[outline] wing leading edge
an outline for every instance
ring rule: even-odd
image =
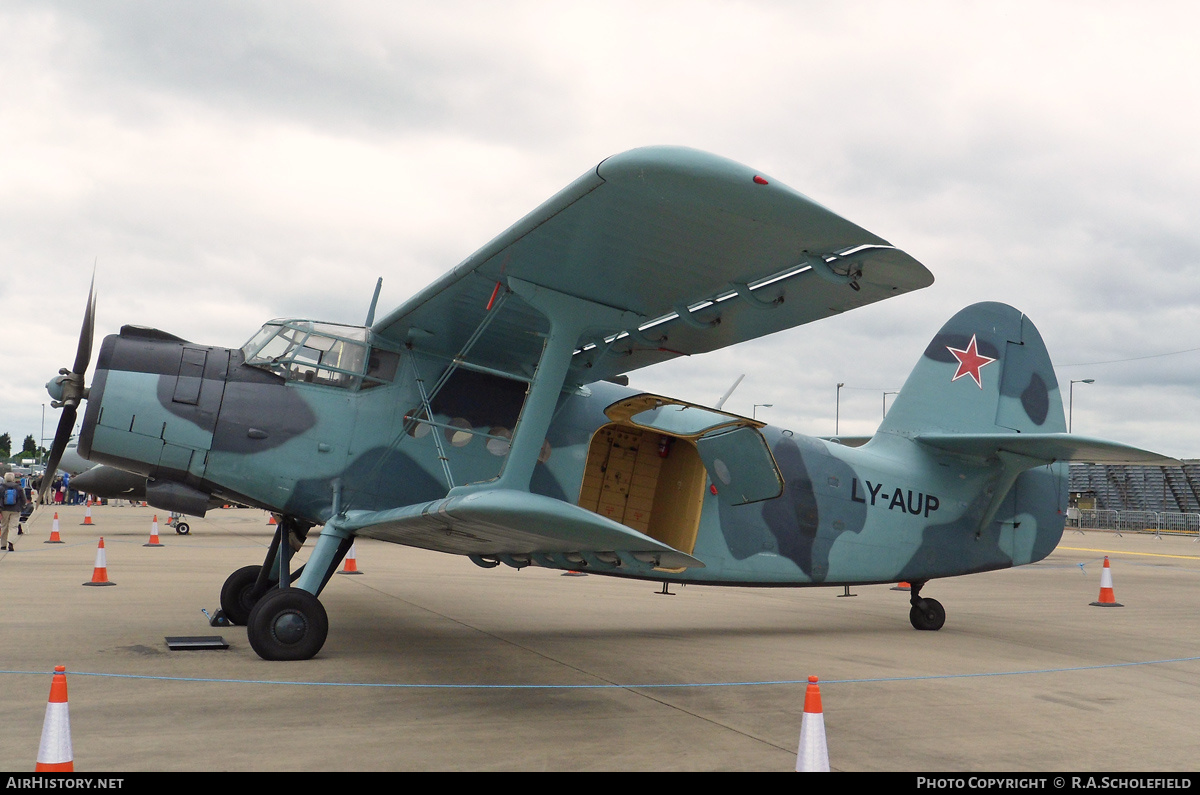
[[[647,147],[608,158],[375,325],[374,331],[384,338],[434,356],[455,360],[469,348],[471,363],[527,377],[538,363],[548,320],[519,296],[509,295],[510,277],[581,299],[629,320],[584,332],[572,361],[568,383],[589,383],[680,356],[712,351],[930,285],[934,277],[918,262],[889,243],[770,178],[724,158],[680,147]]]

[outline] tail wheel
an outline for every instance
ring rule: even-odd
[[[299,588],[271,589],[254,607],[247,622],[247,635],[251,646],[261,658],[274,661],[310,659],[320,651],[326,639],[328,631],[328,619],[324,607],[315,596]]]
[[[910,622],[914,628],[920,630],[935,631],[941,629],[945,622],[946,615],[944,607],[936,599],[922,598],[914,601],[910,610]]]

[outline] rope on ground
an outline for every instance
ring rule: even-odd
[[[377,688],[448,690],[618,690],[782,686],[808,685],[808,679],[693,683],[590,684],[464,684],[442,683],[368,683],[202,678],[161,676],[80,671],[70,671],[72,677],[84,676],[136,680],[202,683],[322,687]],[[1040,675],[1193,662],[1200,661],[1200,656],[1083,666],[991,672],[841,679],[822,679],[821,685],[905,682],[995,677]],[[45,676],[47,671],[0,670],[0,675],[28,675]]]

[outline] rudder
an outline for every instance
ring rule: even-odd
[[[1046,347],[1034,324],[1017,309],[1001,303],[987,302],[966,307],[946,322],[927,347],[881,424],[879,432],[909,436],[929,432],[977,434],[982,433],[1053,433],[1067,430],[1058,383]]]

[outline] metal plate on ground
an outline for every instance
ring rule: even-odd
[[[229,644],[220,636],[171,636],[164,638],[170,650],[194,650],[229,649]]]

